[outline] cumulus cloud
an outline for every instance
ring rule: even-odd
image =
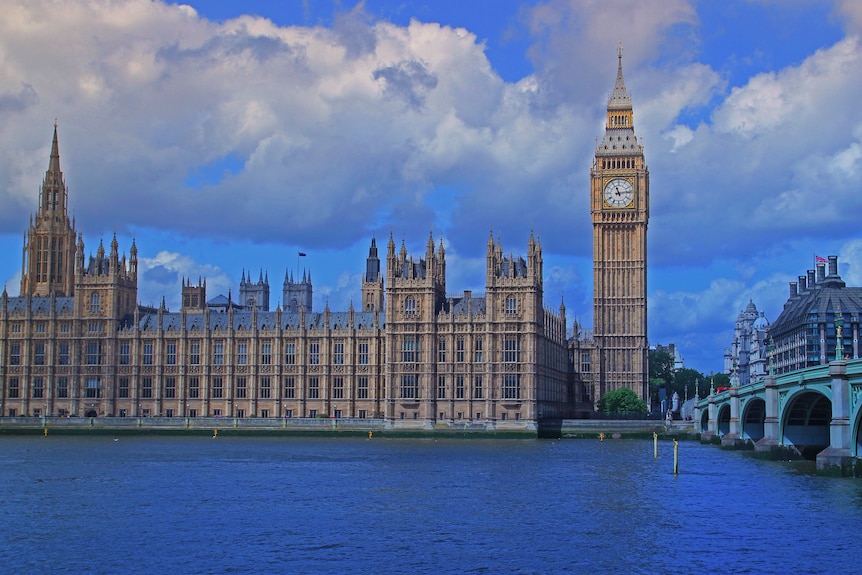
[[[118,3],[50,5],[38,2],[17,3],[0,25],[3,59],[0,87],[15,114],[0,118],[7,136],[0,145],[0,162],[10,175],[0,195],[0,205],[9,216],[0,225],[21,221],[43,160],[49,139],[32,128],[59,116],[64,166],[72,166],[74,188],[87,191],[73,196],[73,208],[86,229],[118,223],[214,238],[243,237],[257,241],[312,242],[331,247],[349,246],[385,217],[415,214],[428,220],[428,210],[451,215],[450,239],[457,245],[479,245],[487,227],[521,228],[544,220],[547,248],[562,253],[589,253],[588,234],[574,239],[564,230],[572,220],[587,224],[586,175],[601,97],[612,85],[615,42],[602,41],[602,59],[588,37],[571,46],[552,21],[566,11],[592,34],[616,26],[603,3],[550,4],[536,9],[533,28],[549,38],[536,56],[543,72],[514,84],[505,83],[493,70],[476,36],[467,30],[415,21],[404,27],[370,19],[361,5],[337,17],[333,28],[279,26],[264,18],[245,16],[216,25],[186,7],[139,0]],[[632,38],[632,68],[656,50],[647,29],[662,30],[692,16],[678,0],[652,13],[640,8],[642,33]],[[564,55],[586,74],[573,90],[563,79],[571,74],[553,74],[555,57]],[[57,27],[65,29],[68,52],[33,49],[49,44]],[[434,191],[441,186],[458,186],[459,193],[443,206]],[[32,160],[15,163],[14,148]],[[204,182],[195,177],[203,171],[218,175]],[[122,211],[132,201],[136,210]]]
[[[760,74],[741,87],[734,88],[716,108],[709,122],[701,123],[691,133],[677,125],[669,126],[650,159],[654,175],[653,212],[656,232],[652,239],[663,247],[656,264],[673,261],[693,264],[706,253],[715,258],[762,254],[793,237],[828,238],[838,228],[850,226],[862,205],[857,184],[860,173],[858,127],[862,121],[862,112],[847,95],[862,93],[862,52],[856,37],[848,37],[832,47],[818,51],[800,64],[777,72]],[[673,244],[675,237],[691,238],[688,247]]]
[[[143,304],[153,306],[160,305],[163,296],[168,309],[177,310],[181,307],[181,286],[183,280],[191,281],[196,286],[199,280],[205,280],[207,285],[207,298],[210,299],[220,294],[227,295],[233,284],[232,278],[218,267],[211,264],[200,264],[191,257],[180,253],[162,250],[150,258],[139,257],[138,298]]]
[[[846,283],[853,286],[862,286],[862,239],[854,239],[845,243],[841,248],[839,252],[839,272]]]
[[[841,241],[849,257],[857,252],[845,239],[862,207],[858,184],[862,169],[862,59],[859,2],[836,0],[835,9],[849,36],[786,67],[761,73],[729,89],[723,73],[697,60],[699,23],[695,3],[684,0],[547,0],[521,11],[533,42],[529,52],[535,74],[507,83],[493,69],[482,44],[470,30],[414,20],[404,27],[370,18],[361,4],[335,17],[333,26],[280,26],[265,18],[244,16],[220,23],[205,20],[190,7],[149,0],[59,3],[46,0],[5,2],[0,36],[0,234],[21,234],[47,163],[52,121],[59,119],[61,162],[71,189],[71,208],[84,235],[102,234],[114,227],[163,230],[169,235],[219,243],[236,240],[337,250],[364,242],[373,230],[394,229],[397,234],[437,226],[446,239],[451,285],[481,289],[483,248],[490,228],[516,242],[537,227],[546,253],[573,259],[546,266],[546,302],[555,305],[559,292],[577,301],[589,300],[589,275],[576,267],[591,257],[589,170],[615,71],[617,43],[622,29],[624,71],[651,172],[650,271],[707,266],[714,261],[785,256],[806,241]],[[685,287],[650,293],[651,333],[665,341],[691,342],[705,327],[733,320],[741,308],[732,291],[756,296],[760,279],[764,271],[747,269],[727,276],[701,291]],[[231,281],[215,264],[199,263],[174,251],[158,253],[142,267],[141,301],[157,304],[163,294],[177,307],[180,276],[207,276],[210,293],[226,292]],[[343,303],[355,277],[322,284],[319,292]],[[154,253],[160,246],[140,246],[143,253]],[[63,30],[62,50],[57,48],[57,30]]]
[[[856,0],[836,0],[836,10],[843,18],[849,31],[857,34],[862,32],[862,5]]]

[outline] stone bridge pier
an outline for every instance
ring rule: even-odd
[[[693,417],[700,424],[701,441],[710,442],[720,436],[722,447],[737,448],[752,445],[757,452],[799,451],[814,446],[821,448],[815,457],[818,474],[853,476],[857,457],[862,456],[862,433],[854,432],[854,425],[859,425],[862,420],[862,402],[854,399],[854,393],[862,398],[862,375],[858,361],[851,360],[852,368],[848,375],[848,360],[835,360],[824,366],[781,375],[768,375],[761,381],[709,395],[695,406]]]
[[[846,361],[834,361],[829,364],[829,373],[831,381],[832,401],[832,419],[830,425],[830,445],[816,456],[817,470],[825,473],[843,475],[852,474],[853,460],[851,449],[850,394],[850,386],[846,371]]]

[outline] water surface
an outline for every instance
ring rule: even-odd
[[[680,443],[680,475],[673,476],[672,443],[660,443],[660,458],[654,459],[652,442],[632,440],[600,441],[274,438],[72,437],[0,437],[0,562],[4,573],[660,573],[857,573],[862,556],[862,481],[809,476],[785,465],[693,443]]]

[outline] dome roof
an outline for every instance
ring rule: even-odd
[[[758,318],[758,312],[756,307],[752,300],[749,301],[744,310],[740,312],[740,313],[737,319],[737,322],[750,324]]]

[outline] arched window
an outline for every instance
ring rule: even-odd
[[[411,296],[410,296],[405,299],[405,314],[410,315],[416,315],[416,303],[415,299]]]
[[[517,314],[518,309],[517,300],[515,296],[511,295],[506,298],[505,305],[505,315],[513,315]]]

